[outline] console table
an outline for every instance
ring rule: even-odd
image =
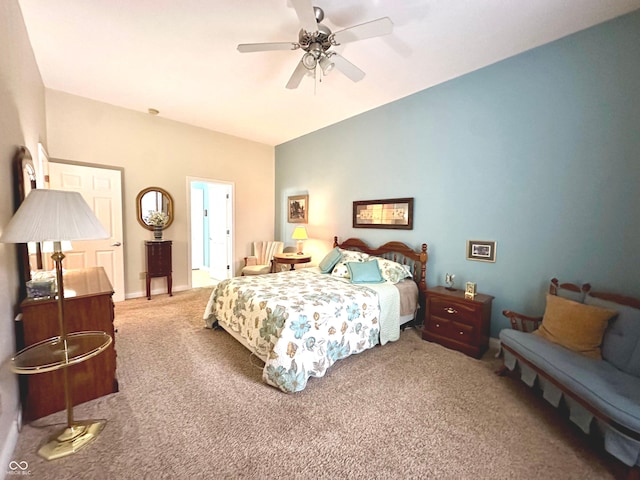
[[[118,391],[118,384],[116,376],[116,356],[113,320],[114,316],[113,289],[103,267],[95,267],[86,269],[68,270],[64,272],[65,321],[68,332],[97,332],[95,337],[82,336],[76,339],[83,342],[77,353],[83,361],[77,363],[71,362],[63,366],[68,370],[71,397],[75,405]],[[42,353],[55,347],[55,341],[50,343],[51,339],[59,336],[57,301],[55,297],[41,299],[26,299],[20,304],[21,319],[16,326],[18,336],[17,347],[32,353],[20,355],[20,362],[16,365],[22,373],[38,373],[38,375],[24,375],[20,377],[24,420],[30,421],[50,414],[65,409],[65,399],[62,366],[53,359],[51,364],[41,357],[41,364],[33,359],[33,355]],[[111,337],[114,341],[104,345],[106,337]],[[81,349],[86,354],[90,351],[96,355],[82,355]],[[104,332],[105,336],[98,336],[98,332]],[[35,347],[43,343],[48,346]]]
[[[153,241],[145,241],[146,251],[146,296],[149,301],[151,298],[151,278],[162,277],[167,277],[167,288],[169,296],[172,296],[172,241],[168,240],[157,240]]]

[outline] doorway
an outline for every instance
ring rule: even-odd
[[[215,285],[220,281],[232,277],[233,213],[233,184],[215,180],[187,177],[189,195],[190,215],[190,242],[191,288],[197,288]]]
[[[123,172],[122,168],[65,162],[61,160],[49,160],[50,189],[75,191],[80,193],[110,235],[109,239],[85,241],[74,241],[70,248],[74,249],[66,254],[66,268],[85,268],[99,266],[103,267],[114,291],[113,298],[114,302],[125,301],[125,288],[124,255],[122,247],[123,233],[122,180]],[[47,268],[53,265],[49,262]]]

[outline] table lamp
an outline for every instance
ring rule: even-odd
[[[303,226],[295,226],[292,236],[292,239],[297,240],[297,254],[302,256],[303,252],[303,240],[308,239],[306,228]]]
[[[63,376],[67,422],[66,428],[55,434],[39,449],[38,454],[49,460],[72,454],[95,439],[105,426],[106,420],[74,421],[68,374],[68,367],[92,357],[105,350],[112,342],[111,336],[104,332],[81,332],[67,333],[64,317],[64,292],[62,262],[65,257],[62,251],[62,241],[105,239],[110,236],[80,194],[76,192],[41,189],[35,189],[30,192],[0,235],[0,243],[20,243],[53,241],[53,257],[58,288],[57,300],[59,335],[27,347],[12,357],[12,371],[21,374],[37,374],[61,369]]]

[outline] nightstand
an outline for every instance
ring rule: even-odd
[[[146,251],[146,291],[147,299],[150,300],[151,296],[151,278],[162,277],[167,277],[167,288],[169,296],[172,296],[172,241],[167,240],[163,241],[145,241]]]
[[[426,309],[426,315],[423,329],[422,338],[462,352],[479,359],[488,348],[490,331],[492,295],[476,294],[473,299],[465,298],[464,290],[450,290],[444,287],[439,286],[427,290]]]

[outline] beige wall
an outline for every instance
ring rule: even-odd
[[[99,165],[123,167],[124,217],[125,288],[127,297],[138,296],[144,292],[144,281],[139,277],[145,270],[143,242],[152,238],[152,234],[137,223],[135,199],[139,191],[150,186],[162,187],[170,193],[174,200],[175,221],[165,232],[165,239],[173,240],[173,283],[176,290],[187,288],[190,272],[188,261],[188,230],[187,177],[198,177],[234,183],[235,192],[234,267],[238,272],[243,257],[250,253],[250,243],[257,239],[268,239],[274,237],[274,148],[269,146],[149,115],[52,90],[46,90],[48,146],[50,159],[60,159]]]
[[[0,4],[0,226],[0,233],[13,214],[12,160],[18,146],[25,145],[33,156],[37,155],[37,143],[46,141],[44,87],[33,55],[17,0],[2,0]],[[15,245],[0,243],[0,363],[4,362],[15,353],[14,319],[18,292],[18,272]],[[5,472],[13,451],[17,437],[16,421],[18,408],[18,393],[16,376],[3,367],[0,371],[0,477]]]

